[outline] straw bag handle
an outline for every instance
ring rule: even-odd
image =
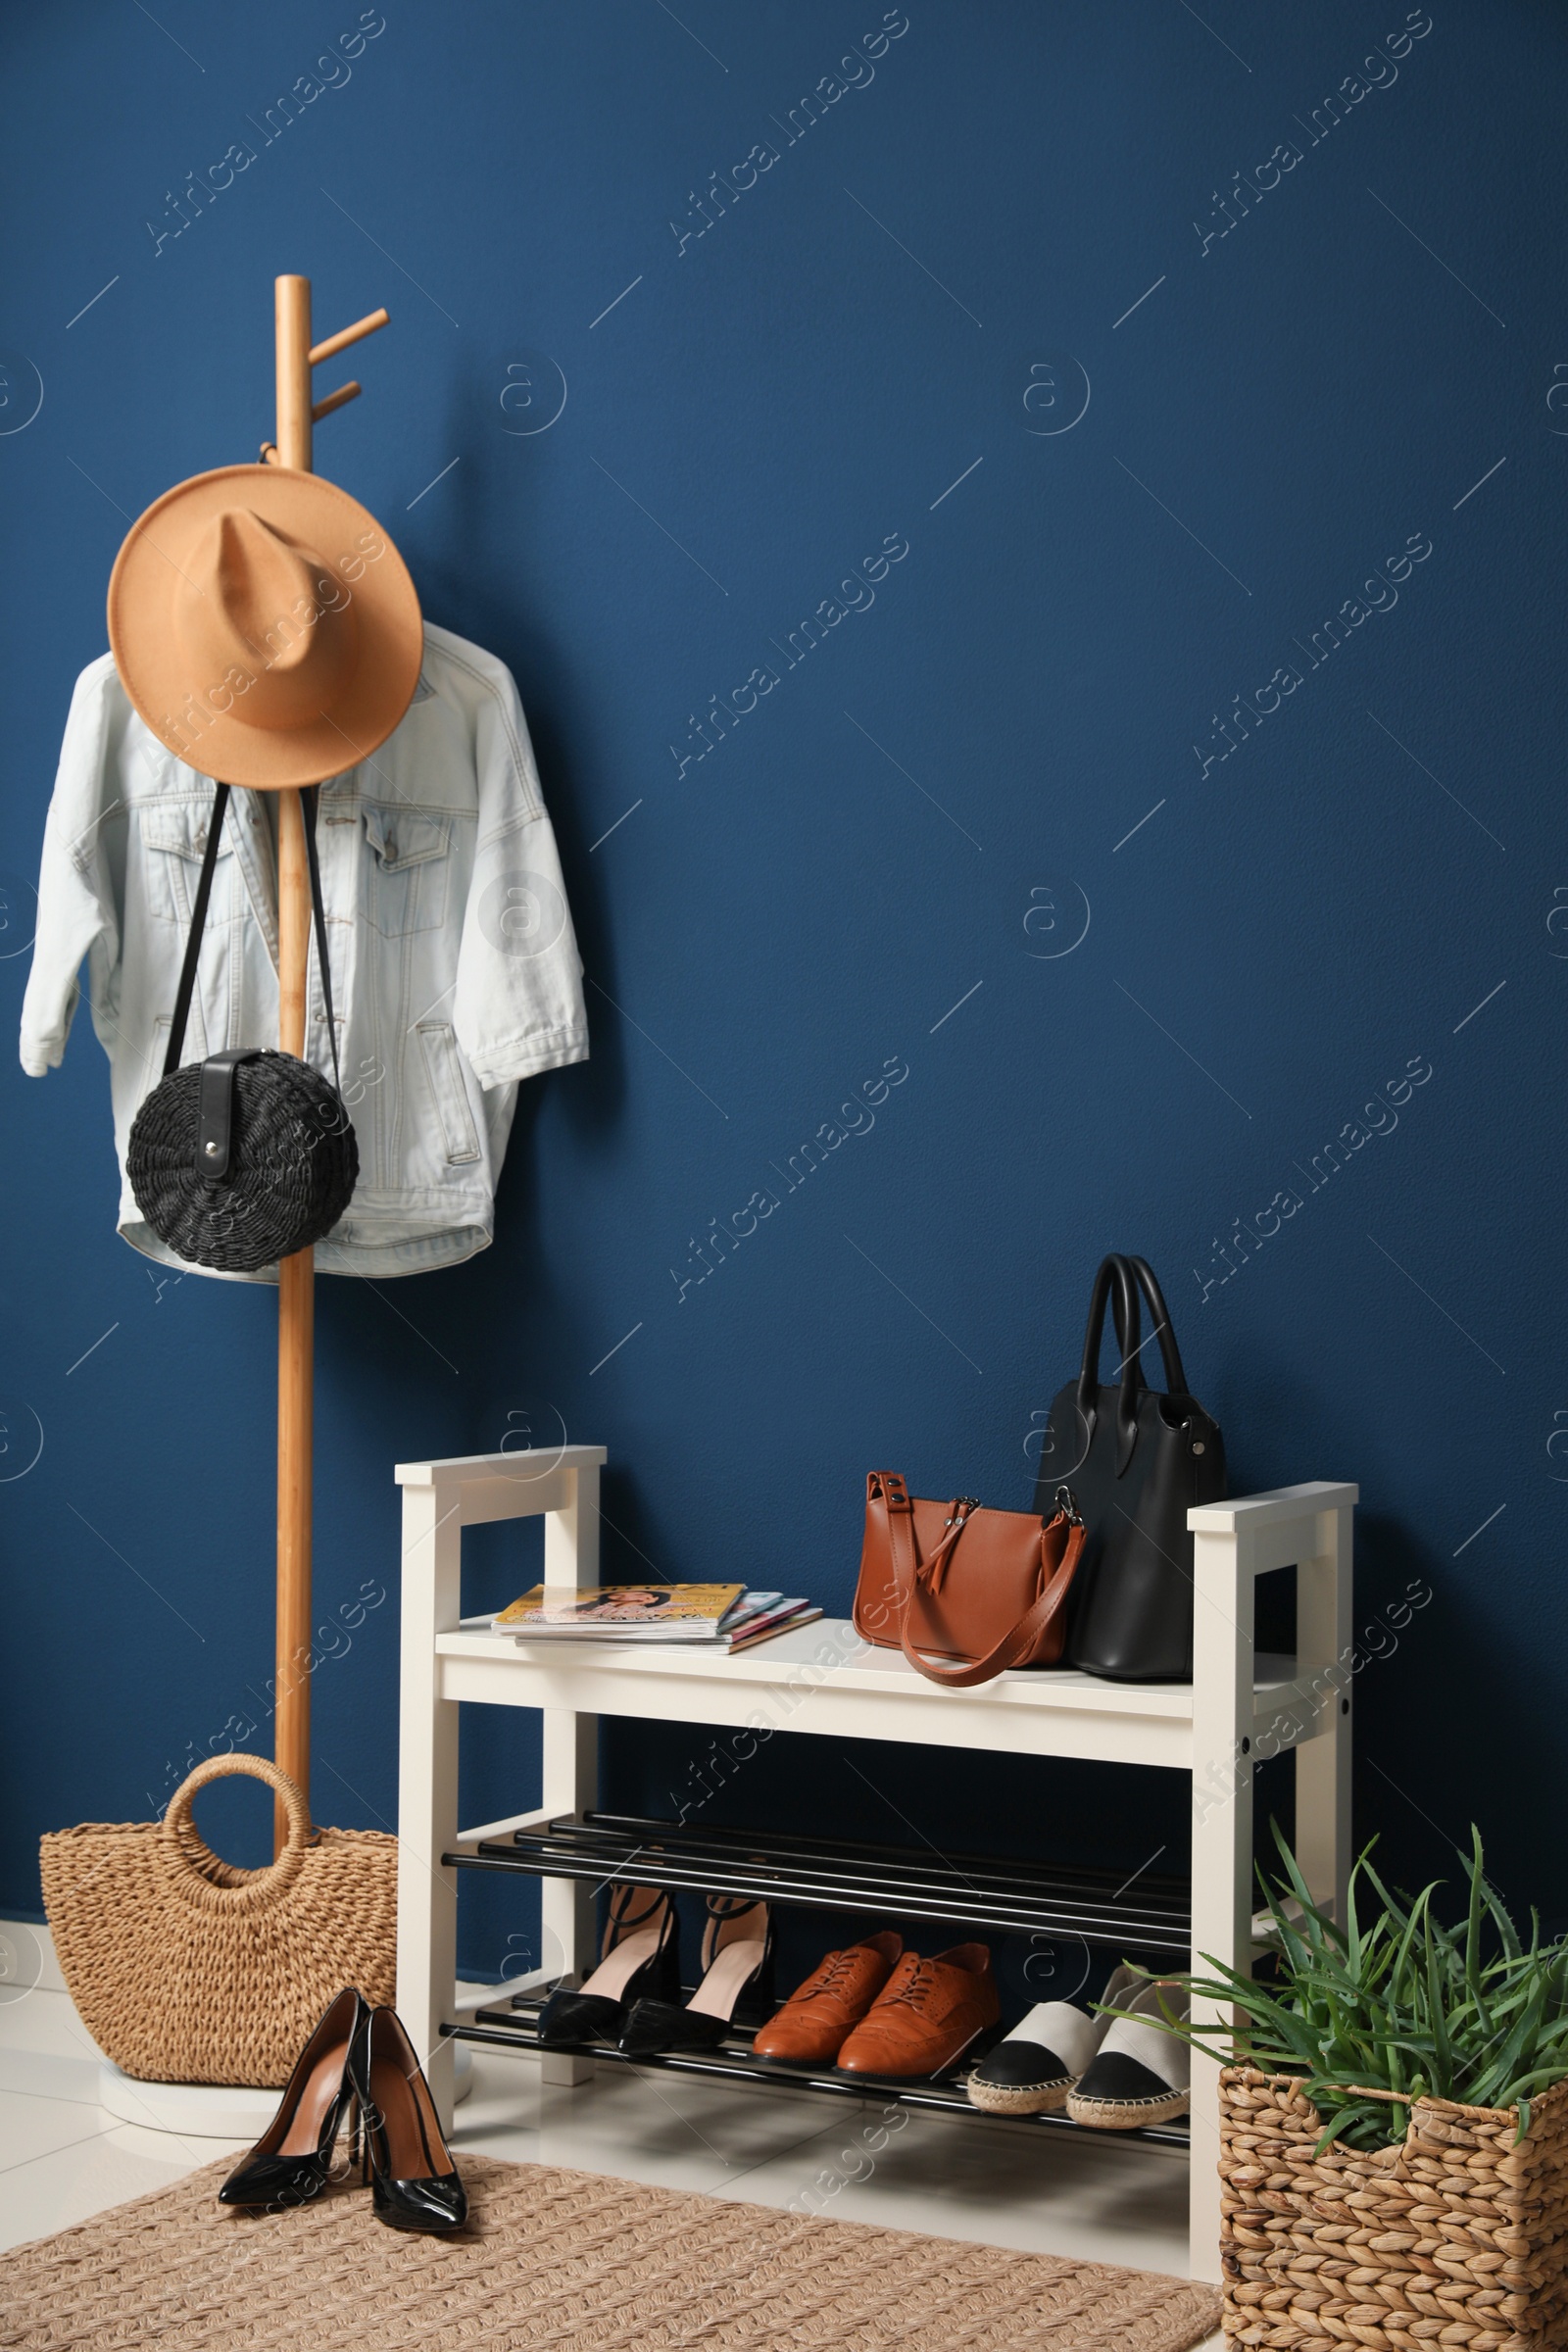
[[[314,1838],[307,1800],[293,1780],[271,1761],[247,1753],[217,1755],[196,1766],[173,1793],[157,1833],[160,1851],[169,1878],[181,1896],[197,1908],[242,1914],[270,1907],[285,1893],[298,1876]],[[203,1866],[217,1861],[196,1829],[192,1815],[194,1793],[214,1780],[237,1774],[258,1779],[270,1786],[281,1801],[287,1818],[287,1837],[282,1850],[271,1865],[242,1875],[238,1884],[216,1883]],[[226,1874],[231,1866],[218,1864]]]

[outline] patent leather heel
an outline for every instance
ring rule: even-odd
[[[334,2146],[345,2117],[358,2108],[350,2073],[351,2053],[370,2013],[358,1988],[347,1987],[334,1998],[301,2051],[270,2127],[219,2190],[219,2202],[230,2206],[297,2206],[320,2194],[329,2180]]]
[[[370,2181],[375,2218],[391,2228],[427,2233],[447,2233],[462,2228],[467,2217],[466,2193],[445,2141],[428,2085],[403,2025],[393,2008],[382,2006],[368,2013],[351,2050],[349,2068],[363,2125],[363,2167]]]

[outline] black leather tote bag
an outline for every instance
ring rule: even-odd
[[[1049,1509],[1058,1485],[1070,1485],[1087,1527],[1066,1638],[1065,1663],[1108,1680],[1188,1682],[1192,1677],[1194,1543],[1186,1523],[1188,1507],[1220,1499],[1227,1492],[1223,1443],[1217,1424],[1191,1395],[1165,1301],[1152,1269],[1142,1257],[1110,1254],[1102,1262],[1094,1283],[1080,1375],[1060,1390],[1051,1408],[1039,1469],[1036,1509]],[[1100,1359],[1106,1304],[1112,1303],[1120,1359],[1114,1386],[1100,1383]],[[1158,1339],[1166,1391],[1151,1389],[1142,1370],[1144,1350]],[[1141,1344],[1140,1292],[1155,1327]]]

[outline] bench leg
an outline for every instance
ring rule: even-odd
[[[589,1810],[597,1804],[598,1718],[564,1709],[546,1709],[543,1724],[543,1806],[553,1815]],[[577,1984],[594,1969],[594,1887],[589,1881],[546,1877],[541,1884],[542,1967]],[[542,2054],[540,2079],[548,2084],[572,2085],[593,2078],[593,2059],[568,2052]]]
[[[452,1850],[458,1828],[458,1704],[438,1696],[436,1635],[456,1625],[460,1614],[461,1531],[455,1513],[442,1522],[430,1490],[404,1490],[400,1747],[397,1997],[399,2012],[426,2074],[444,2132],[452,2129],[455,2046],[439,2030],[452,2017],[456,1981],[457,1874],[440,1863],[442,1854]]]
[[[1211,1957],[1241,1971],[1250,1968],[1251,1952],[1253,1639],[1254,1581],[1240,1557],[1241,1541],[1236,1535],[1200,1533],[1195,1536],[1195,1638],[1192,1850],[1192,1972],[1212,1978]],[[1192,2058],[1190,2214],[1190,2276],[1212,2282],[1220,2278],[1219,2063],[1195,2049]],[[1231,2020],[1228,2007],[1194,2000],[1194,2023]]]

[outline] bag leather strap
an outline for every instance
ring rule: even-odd
[[[196,1167],[204,1177],[218,1182],[228,1177],[231,1151],[234,1072],[240,1063],[258,1058],[261,1049],[231,1049],[208,1057],[201,1066],[198,1105]]]
[[[1031,1608],[982,1659],[947,1666],[932,1663],[915,1648],[908,1631],[909,1612],[921,1572],[915,1545],[912,1506],[905,1480],[900,1474],[884,1473],[880,1475],[900,1614],[900,1644],[906,1661],[926,1679],[949,1688],[969,1688],[990,1680],[1029,1656],[1061,1609],[1077,1569],[1086,1535],[1082,1522],[1071,1524],[1062,1559]],[[959,1512],[956,1503],[955,1518],[925,1566],[931,1589],[936,1591],[967,1523],[968,1511]],[[1054,1521],[1041,1526],[1042,1559],[1046,1536]]]
[[[1167,1390],[1171,1395],[1185,1396],[1190,1394],[1186,1376],[1169,1312],[1160,1287],[1149,1262],[1141,1256],[1128,1254],[1125,1263],[1148,1302],[1154,1325],[1152,1337],[1158,1337]]]
[[[1085,1343],[1077,1389],[1078,1409],[1084,1423],[1085,1452],[1098,1419],[1094,1396],[1099,1384],[1099,1364],[1107,1300],[1114,1297],[1114,1324],[1123,1348],[1117,1408],[1117,1477],[1122,1476],[1130,1464],[1138,1435],[1138,1392],[1142,1382],[1139,1368],[1140,1315],[1138,1289],[1127,1259],[1115,1252],[1104,1257],[1097,1271],[1086,1329]]]
[[[179,1067],[184,1037],[193,993],[201,943],[230,788],[225,783],[218,782],[194,903],[191,925],[177,989],[163,1075],[167,1079]]]
[[[217,1180],[228,1175],[232,1135],[234,1073],[240,1063],[257,1057],[262,1049],[231,1049],[208,1057],[202,1065],[195,1166],[201,1175]],[[167,1078],[178,1068],[196,979],[201,946],[230,787],[218,782],[172,1016],[163,1076]],[[342,1107],[342,1090],[325,919],[317,842],[319,786],[301,787],[300,795],[318,956],[335,1089]]]
[[[317,834],[319,789],[319,785],[299,788],[319,972],[335,1087],[341,1104],[342,1092],[335,1020],[331,991],[331,980],[325,916],[318,861]]]

